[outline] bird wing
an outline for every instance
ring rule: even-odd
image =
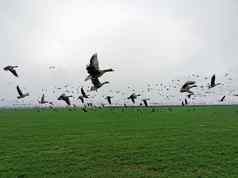
[[[83,97],[87,98],[87,96],[83,88],[81,88],[81,93]]]
[[[226,96],[223,96],[220,101],[223,102]]]
[[[132,102],[135,103],[135,98],[133,97],[131,97]]]
[[[10,66],[7,66],[2,69],[6,71],[10,69]]]
[[[41,98],[41,102],[42,104],[45,100],[45,95],[43,94]]]
[[[9,70],[15,77],[18,77],[18,75],[15,69],[13,69],[13,68]]]
[[[22,96],[23,94],[19,86],[17,86],[17,90],[19,95]]]
[[[216,78],[214,74],[211,79],[211,86],[215,86],[215,82]]]
[[[111,97],[109,95],[107,98],[109,104],[111,105]]]
[[[97,54],[96,52],[95,55],[94,53],[90,60],[90,66],[92,66],[97,70],[99,70],[99,64]]]
[[[67,97],[66,96],[65,101],[68,105],[71,105],[70,100],[70,99],[71,98]]]

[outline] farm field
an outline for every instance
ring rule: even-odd
[[[15,111],[5,110],[0,110],[0,178],[105,178],[168,178],[213,178],[217,177],[238,178],[238,106],[216,107],[212,106],[210,107],[175,107],[170,109],[164,108],[130,108],[126,109],[118,108],[108,108],[93,110],[84,113],[80,110],[70,111],[62,109],[55,111],[44,110],[40,112],[36,110],[19,110]]]

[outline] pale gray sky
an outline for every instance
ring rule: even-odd
[[[15,88],[17,83],[32,94],[25,102],[39,98],[42,92],[41,88],[48,88],[48,98],[54,99],[55,95],[50,94],[54,86],[61,86],[66,83],[75,87],[92,85],[83,81],[87,74],[85,68],[92,54],[97,51],[101,68],[113,67],[116,71],[106,75],[100,80],[107,80],[111,81],[110,85],[102,88],[98,93],[100,97],[112,90],[121,90],[128,93],[127,86],[133,86],[140,91],[147,88],[148,83],[154,84],[180,78],[181,83],[187,80],[194,73],[203,76],[211,76],[214,72],[226,85],[222,88],[218,88],[217,98],[227,89],[238,91],[238,14],[238,0],[199,0],[195,1],[187,0],[136,0],[132,1],[126,0],[90,0],[86,1],[76,0],[42,0],[38,1],[32,0],[0,0],[0,44],[1,50],[0,54],[1,68],[7,65],[19,65],[19,79],[2,70],[0,76],[1,84],[1,98],[8,100],[0,103],[4,104],[14,102],[17,94]],[[158,102],[166,102],[155,93],[147,95],[155,97]],[[224,73],[229,73],[233,80],[228,82],[224,77]],[[174,90],[173,94],[179,97],[170,102],[176,102],[180,96],[178,91]],[[48,70],[50,65],[56,65],[56,71]],[[206,84],[207,81],[200,79],[198,84]],[[232,99],[232,103],[238,101],[238,99]],[[203,102],[201,98],[198,102]]]

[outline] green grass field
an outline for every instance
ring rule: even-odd
[[[16,111],[15,112],[5,111],[0,111],[0,178],[14,178],[18,177],[25,178],[116,178],[148,178],[152,177],[165,178],[169,177],[180,178],[213,178],[217,177],[238,178],[238,107],[232,106],[230,107],[203,107],[194,109],[192,108],[174,108],[170,112],[166,108],[156,109],[154,113],[149,109],[145,109],[139,112],[135,109],[127,109],[123,113],[121,109],[107,109],[92,111],[85,113],[80,110],[76,111],[59,110],[58,112],[50,111],[46,111],[38,112],[34,110]]]

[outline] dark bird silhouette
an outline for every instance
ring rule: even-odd
[[[93,54],[93,55],[90,60],[90,63],[86,68],[89,75],[85,80],[86,81],[93,78],[99,78],[103,75],[108,72],[112,72],[115,70],[111,69],[100,70],[99,65],[97,53]]]
[[[150,106],[148,105],[148,101],[149,99],[148,98],[146,99],[141,100],[143,101],[145,107],[146,107]]]
[[[88,95],[87,95],[82,86],[81,91],[81,93],[83,98],[88,98],[90,96]]]
[[[45,99],[45,95],[43,94],[40,101],[39,100],[39,104],[48,104],[53,105],[53,102],[46,101]]]
[[[91,91],[94,91],[100,88],[104,85],[106,84],[110,84],[109,83],[108,81],[101,83],[98,78],[91,78],[91,79],[93,86],[91,87]]]
[[[17,73],[15,68],[18,68],[18,66],[7,66],[3,68],[5,71],[9,71],[10,72],[16,77],[18,77],[18,73]]]
[[[110,106],[112,103],[111,98],[112,100],[112,96],[107,96],[106,99],[108,102]]]
[[[80,99],[83,104],[84,102],[84,98],[88,98],[90,96],[88,95],[87,95],[82,86],[81,91],[81,96],[78,97],[78,99]]]
[[[29,93],[23,93],[19,86],[17,86],[17,91],[19,95],[17,98],[17,99],[21,99],[26,97],[29,96]]]
[[[191,95],[195,94],[190,90],[190,89],[198,86],[194,84],[197,82],[193,81],[188,81],[181,87],[180,92],[182,93],[186,92],[190,94]]]
[[[138,94],[137,95],[134,93],[130,95],[127,99],[130,99],[131,100],[133,104],[135,104],[135,100],[136,100],[138,96],[142,96]]]
[[[70,106],[71,105],[70,98],[71,97],[73,96],[67,96],[64,94],[61,95],[58,97],[58,100],[62,100],[63,101],[68,105]]]
[[[226,96],[223,96],[220,100],[220,102],[223,102],[225,100]]]
[[[188,103],[187,99],[183,100],[185,101],[185,105],[188,105]]]
[[[215,74],[211,77],[211,81],[209,87],[208,85],[209,90],[211,88],[213,88],[217,86],[222,84],[220,83],[216,83],[216,78]]]

